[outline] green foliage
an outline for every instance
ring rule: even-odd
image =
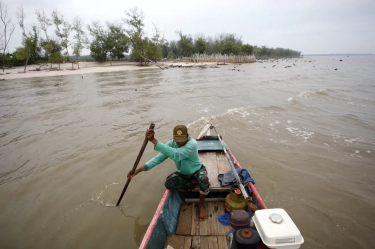
[[[204,38],[203,35],[196,39],[192,50],[191,43],[191,39],[192,40],[190,35],[183,35],[181,31],[177,32],[180,38],[178,41],[172,41],[166,44],[167,47],[163,48],[163,52],[164,51],[168,51],[168,58],[172,58],[184,56],[189,56],[191,51],[198,53],[215,54],[240,55],[250,55],[254,54],[258,58],[268,58],[291,57],[299,57],[301,53],[300,52],[287,49],[278,48],[274,49],[265,47],[266,46],[259,47],[248,44],[243,44],[240,37],[234,34],[226,33],[219,34],[215,38],[209,37]]]
[[[16,59],[22,61],[20,60],[24,60],[29,56],[28,53],[27,49],[24,47],[20,47],[15,49],[17,50],[13,53],[15,54],[13,54]]]
[[[155,35],[150,39],[145,36],[144,27],[144,18],[143,13],[136,8],[131,8],[125,12],[126,16],[123,20],[127,26],[125,30],[129,38],[131,46],[131,51],[130,59],[140,62],[142,64],[148,64],[150,59],[151,60],[155,61],[162,58],[162,51],[160,43],[163,44],[163,42],[160,38],[160,33],[155,26]]]
[[[103,62],[107,60],[107,55],[108,51],[103,40],[98,38],[92,42],[90,46],[90,50],[91,52],[90,54],[91,56],[94,60],[99,62]]]
[[[257,59],[258,58],[283,58],[300,57],[301,53],[301,52],[288,49],[279,48],[273,49],[275,48],[269,48],[265,46],[260,47],[254,46],[254,53]]]
[[[145,57],[153,61],[156,61],[162,58],[162,53],[160,47],[154,42],[148,39],[145,39]]]
[[[1,66],[4,65],[11,66],[13,65],[12,61],[13,62],[11,57],[11,53],[10,55],[9,53],[4,55],[3,53],[0,53],[0,60]]]
[[[177,58],[175,57],[179,56],[179,52],[178,45],[176,41],[171,41],[169,44],[169,50],[170,52],[168,54],[168,58],[171,58],[170,55],[173,55],[172,59],[173,58]]]
[[[125,53],[129,51],[129,45],[128,47],[129,40],[120,24],[107,22],[107,26],[105,30],[98,22],[93,22],[92,26],[88,26],[90,33],[94,38],[90,46],[91,53],[90,54],[94,59],[96,61],[103,62],[107,60],[107,56],[111,56],[111,59],[117,58],[120,59],[125,57]]]
[[[135,34],[131,37],[132,51],[130,57],[131,60],[137,61],[141,63],[147,63],[149,62],[145,59],[146,51],[145,53],[146,47],[146,39],[141,37],[136,34]]]
[[[120,59],[125,57],[125,53],[129,51],[129,44],[128,46],[129,41],[128,37],[125,35],[124,31],[121,26],[122,25],[116,24],[109,24],[108,22],[108,26],[109,30],[105,41],[108,51],[112,59],[116,58]]]
[[[131,8],[125,12],[126,17],[123,20],[127,27],[125,31],[128,35],[132,50],[130,57],[130,59],[137,61],[141,63],[148,63],[145,57],[146,41],[144,35],[145,35],[144,28],[144,18],[143,13],[135,7]]]
[[[230,34],[224,33],[217,36],[216,40],[217,46],[220,50],[220,54],[236,55],[240,54],[241,50],[242,44],[241,38],[239,38],[234,34]]]
[[[173,59],[177,58],[176,54],[174,52],[170,51],[169,52],[167,56],[167,58],[172,59]]]
[[[64,62],[64,58],[61,53],[60,51],[55,51],[57,52],[53,52],[49,57],[48,62],[53,63],[62,63]]]
[[[168,41],[167,43],[163,43],[161,46],[162,58],[167,58],[169,53],[171,52],[169,47],[168,45]]]
[[[53,24],[51,19],[49,18],[48,17],[44,11],[45,10],[36,10],[35,14],[36,14],[39,25],[39,28],[44,31],[45,36],[45,40],[49,40],[48,32],[48,28]]]
[[[60,46],[66,50],[65,55],[69,55],[69,51],[68,49],[70,45],[69,41],[69,37],[72,30],[72,26],[67,22],[64,20],[63,15],[58,15],[60,14],[56,11],[54,11],[52,12],[52,16],[53,24],[54,22],[56,28],[55,31],[56,36],[59,38]]]
[[[242,54],[247,55],[252,55],[253,53],[254,47],[249,44],[244,44],[241,49]]]
[[[31,38],[26,38],[24,41],[24,46],[22,47],[17,48],[14,54],[14,57],[18,60],[26,60],[31,57],[32,54],[35,49],[35,40]]]
[[[51,40],[47,41],[43,40],[41,43],[41,45],[44,49],[46,53],[47,56],[51,56],[52,54],[57,52],[61,52],[62,48],[61,44],[57,41],[55,40]]]
[[[80,56],[82,51],[85,46],[85,45],[89,44],[89,42],[85,32],[83,30],[83,22],[81,18],[77,16],[73,19],[72,29],[74,33],[73,40],[73,44],[72,42],[73,48],[73,53],[76,57],[77,58]]]
[[[180,36],[180,40],[176,43],[178,44],[179,55],[184,56],[190,56],[193,54],[194,50],[193,40],[191,36],[192,35],[183,35],[181,31],[179,31],[176,33]]]
[[[200,54],[202,54],[206,52],[207,47],[207,43],[203,38],[199,38],[195,40],[195,45],[194,43],[195,51],[196,52]]]
[[[229,41],[231,40],[224,42],[222,46],[222,50],[221,52],[222,54],[233,55],[238,55],[241,51],[241,45],[233,41]]]
[[[22,29],[24,40],[29,39],[33,40],[33,45],[28,45],[27,53],[20,48],[15,52],[18,58],[24,58],[24,54],[31,53],[27,56],[29,62],[40,60],[59,61],[61,56],[69,54],[68,49],[72,49],[76,59],[80,58],[82,51],[85,47],[89,47],[91,57],[97,61],[105,61],[109,58],[114,59],[118,59],[125,58],[126,54],[130,51],[130,59],[146,64],[151,60],[155,61],[161,58],[168,58],[189,57],[195,53],[238,55],[254,55],[259,58],[299,57],[301,53],[290,49],[259,47],[248,44],[243,44],[240,36],[232,33],[222,33],[212,37],[201,34],[196,35],[194,40],[190,34],[183,34],[182,31],[177,31],[178,39],[169,42],[163,39],[158,28],[154,25],[154,35],[148,38],[145,32],[145,23],[143,14],[141,10],[135,7],[125,11],[125,17],[121,20],[125,23],[125,27],[117,23],[111,23],[107,22],[103,28],[97,21],[88,26],[89,33],[91,37],[91,42],[89,42],[83,27],[82,19],[76,16],[71,24],[67,21],[56,11],[52,11],[52,19],[42,11],[37,10],[36,15],[38,22],[38,27],[31,25],[31,32],[27,33],[25,30],[24,21],[25,15],[23,10],[18,14],[19,24]],[[54,24],[54,34],[56,38],[50,39],[47,30]],[[43,40],[39,35],[43,34]],[[12,59],[17,61],[16,56]],[[26,49],[25,44],[23,49]]]
[[[108,49],[105,43],[106,36],[106,32],[98,21],[93,21],[92,25],[88,25],[88,29],[93,39],[90,45],[90,54],[92,58],[96,61],[101,62],[107,61],[107,57]]]
[[[40,39],[39,32],[36,26],[34,24],[31,28],[31,30],[27,36],[24,36],[23,45],[28,47],[26,48],[29,49],[31,54],[29,62],[32,63],[37,60],[39,60],[43,58],[42,53],[41,55],[42,50],[39,39]]]
[[[148,64],[149,60],[156,61],[161,59],[162,57],[162,51],[160,47],[155,43],[151,40],[146,37],[146,38],[143,39],[142,43],[142,47],[138,47],[138,49],[136,50],[132,50],[130,57],[131,60],[138,61],[144,64]]]

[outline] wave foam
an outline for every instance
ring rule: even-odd
[[[314,134],[314,132],[309,130],[309,129],[302,130],[302,129],[289,126],[289,127],[284,128],[289,131],[289,132],[297,137],[305,138],[304,139],[305,141],[312,137]]]
[[[300,98],[309,99],[314,97],[318,95],[324,96],[328,96],[330,95],[329,92],[333,92],[333,90],[329,89],[319,89],[321,90],[313,91],[301,92],[301,93],[297,95]]]

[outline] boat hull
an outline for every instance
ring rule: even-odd
[[[205,202],[205,207],[208,214],[208,219],[204,221],[199,220],[197,203],[199,200],[199,188],[188,191],[166,190],[163,195],[139,248],[142,249],[161,249],[165,248],[169,245],[175,248],[194,248],[198,245],[202,248],[214,246],[216,248],[221,248],[225,249],[229,248],[229,243],[226,235],[232,228],[229,226],[224,226],[218,221],[218,217],[224,214],[224,210],[225,196],[232,191],[231,187],[222,187],[216,177],[232,169],[224,153],[223,148],[217,136],[204,136],[198,141],[198,150],[202,163],[206,166],[211,185],[210,192],[207,196]],[[251,182],[247,185],[251,190],[253,202],[259,209],[268,208]],[[226,148],[235,167],[241,168],[241,166],[227,146]],[[261,248],[265,248],[263,244]]]

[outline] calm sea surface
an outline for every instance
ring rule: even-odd
[[[164,178],[174,170],[174,164],[169,160],[148,172],[142,173],[132,180],[119,208],[114,206],[126,182],[126,174],[132,167],[143,142],[145,131],[151,122],[156,123],[156,137],[165,142],[171,138],[173,127],[177,124],[187,124],[191,135],[196,136],[206,122],[214,124],[243,167],[249,170],[256,182],[256,186],[269,208],[283,207],[295,222],[306,240],[301,248],[374,248],[375,241],[375,56],[317,56],[291,60],[238,65],[229,65],[218,68],[178,68],[165,70],[155,69],[81,75],[0,81],[0,248],[138,248],[149,223],[164,191]],[[156,154],[149,144],[139,164],[143,163]]]

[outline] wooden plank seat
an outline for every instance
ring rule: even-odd
[[[231,170],[229,163],[224,153],[225,152],[199,152],[199,155],[202,162],[205,167],[206,167],[210,184],[210,192],[228,192],[232,191],[230,186],[221,187],[219,182],[218,177],[219,174],[223,174],[230,170]],[[199,186],[197,186],[191,191],[194,192],[199,192]],[[183,192],[185,190],[178,190]]]

